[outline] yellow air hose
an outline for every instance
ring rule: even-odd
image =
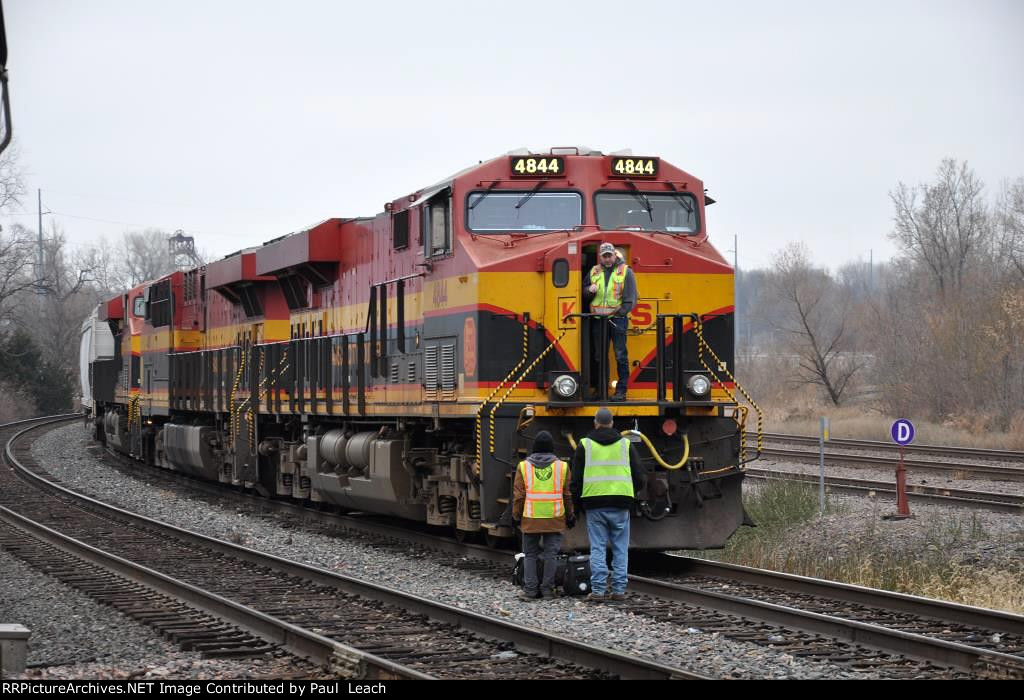
[[[637,435],[645,443],[659,465],[668,470],[675,470],[683,467],[689,458],[690,446],[687,435],[684,433],[683,437],[684,447],[684,452],[680,461],[673,466],[664,461],[654,446],[646,436],[638,430],[626,430],[621,432],[622,437],[627,437],[631,434]],[[563,436],[567,438],[574,451],[577,447],[577,444],[572,434],[564,431]]]
[[[647,446],[658,464],[668,470],[675,470],[683,467],[689,459],[690,447],[688,436],[684,433],[683,437],[684,447],[684,452],[679,462],[673,465],[671,465],[664,461],[650,440],[642,433],[638,430],[627,430],[620,433],[624,436],[631,434],[637,435]]]

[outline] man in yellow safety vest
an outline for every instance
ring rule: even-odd
[[[568,465],[553,453],[553,439],[548,431],[540,431],[535,437],[532,454],[518,464],[513,485],[513,517],[520,525],[523,537],[524,565],[524,584],[520,597],[526,600],[535,600],[554,594],[557,557],[560,550],[565,529],[575,527],[575,517],[569,486],[571,475]],[[538,584],[537,564],[538,557],[543,552],[543,580]]]
[[[646,485],[645,471],[636,450],[629,441],[613,428],[613,417],[610,409],[602,407],[595,414],[595,429],[579,442],[571,464],[574,471],[570,487],[574,500],[586,514],[587,530],[590,544],[591,590],[588,601],[624,600],[627,582],[628,552],[630,537],[630,518],[636,495]],[[610,583],[607,556],[609,547],[612,553],[612,567]]]
[[[589,277],[590,285],[584,288],[584,296],[590,303],[590,313],[606,318],[592,320],[592,344],[593,348],[591,361],[595,368],[596,383],[605,381],[597,371],[604,363],[608,351],[607,344],[601,347],[602,325],[607,327],[607,339],[614,347],[618,376],[612,401],[625,401],[629,372],[629,364],[626,339],[628,324],[628,316],[637,301],[637,287],[634,273],[611,243],[605,242],[599,246],[599,263],[591,269]]]

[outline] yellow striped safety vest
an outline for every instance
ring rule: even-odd
[[[564,515],[563,491],[566,468],[566,463],[557,459],[546,467],[537,468],[527,460],[520,461],[518,468],[523,477],[526,493],[523,517],[536,519],[560,517]]]
[[[621,307],[625,280],[628,267],[624,264],[618,264],[608,278],[608,283],[606,287],[604,269],[601,265],[597,265],[592,268],[590,275],[591,283],[597,286],[597,291],[590,308],[592,313],[600,315],[613,315]]]

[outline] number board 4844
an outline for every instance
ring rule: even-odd
[[[563,177],[565,173],[565,163],[563,157],[539,156],[513,156],[510,160],[511,175],[519,177]]]
[[[652,178],[657,177],[659,168],[659,158],[633,157],[613,157],[611,160],[611,175],[618,177],[631,177]]]

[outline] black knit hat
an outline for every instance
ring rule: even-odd
[[[536,436],[533,443],[533,453],[549,453],[553,452],[553,439],[551,435],[548,431],[540,431]]]

